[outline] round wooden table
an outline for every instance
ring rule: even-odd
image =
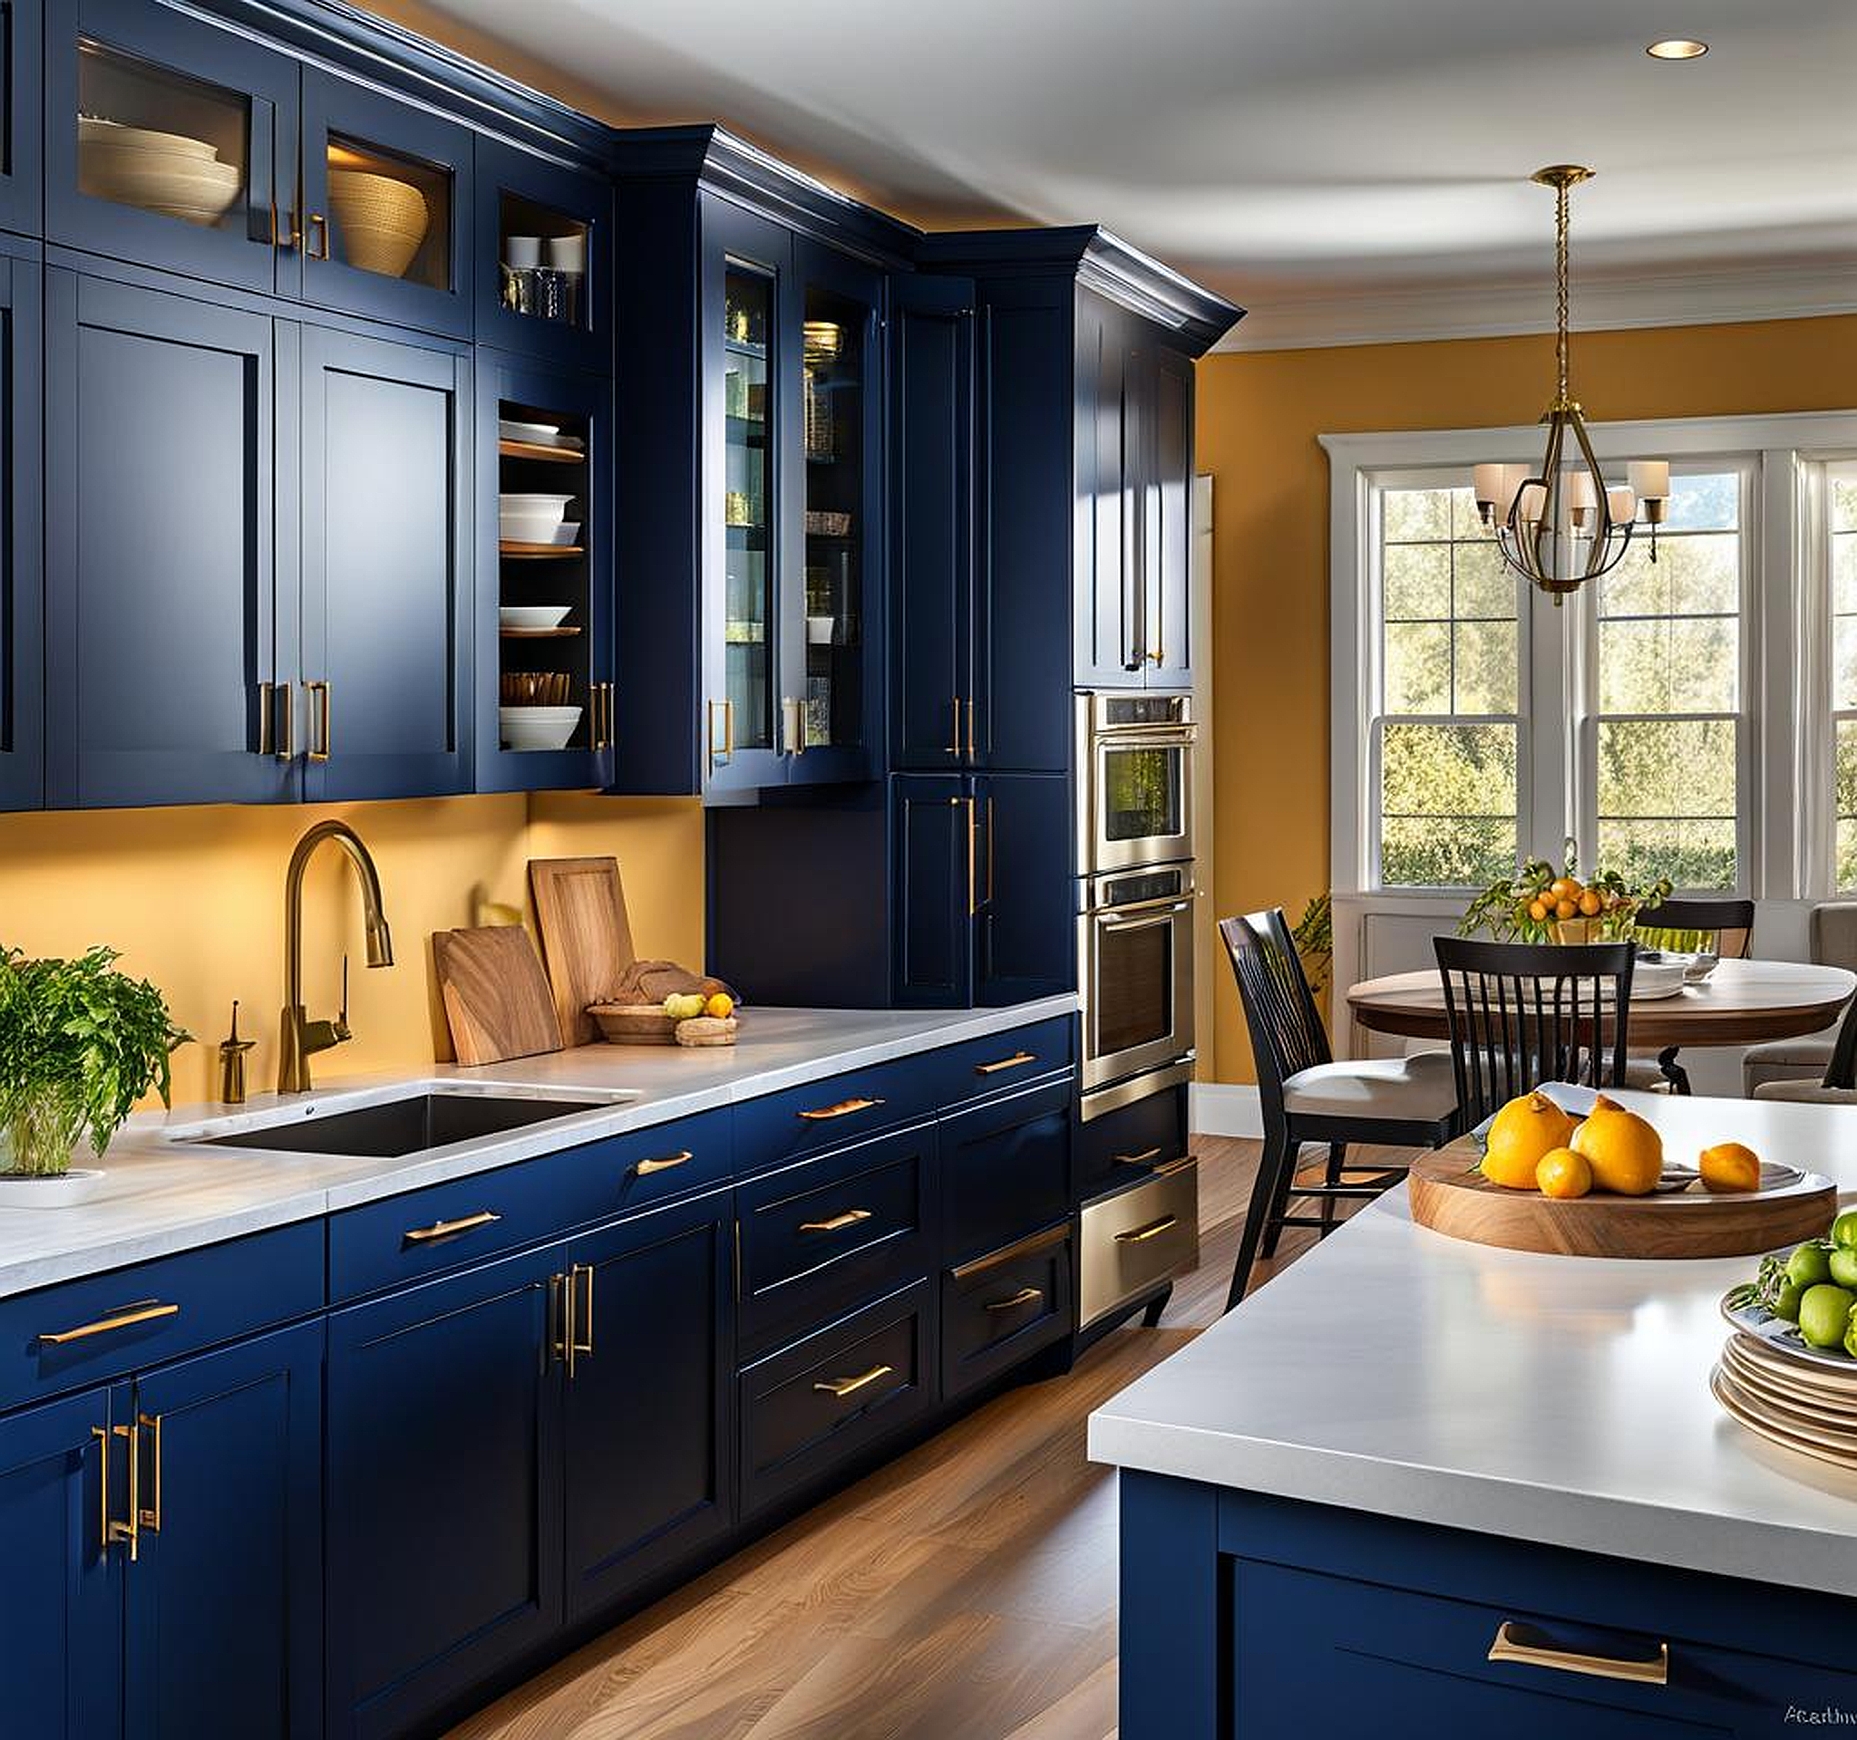
[[[1831,1025],[1857,986],[1857,975],[1841,968],[1790,962],[1730,959],[1721,961],[1709,979],[1667,998],[1631,1000],[1629,1038],[1633,1048],[1740,1046],[1816,1033]],[[1365,981],[1352,986],[1346,995],[1354,1021],[1368,1030],[1407,1037],[1446,1040],[1449,1032],[1442,979],[1435,968]]]

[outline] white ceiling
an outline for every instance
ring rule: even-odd
[[[1575,279],[1777,283],[1792,273],[1857,307],[1857,0],[1139,0],[757,0],[426,0],[441,14],[564,70],[641,119],[719,120],[917,221],[1099,222],[1281,324],[1301,310],[1420,306],[1425,289],[1540,284],[1551,260],[1551,196],[1525,179],[1541,163],[1579,160],[1600,171],[1574,202]],[[1656,63],[1642,52],[1652,38],[1702,36],[1713,51],[1695,63]]]

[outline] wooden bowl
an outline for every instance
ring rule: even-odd
[[[356,267],[394,278],[403,278],[424,241],[430,220],[426,202],[420,190],[405,181],[365,171],[332,169],[328,173],[330,208],[341,229],[346,260]]]
[[[657,1004],[615,1004],[601,1003],[589,1005],[587,1012],[593,1019],[604,1043],[674,1045],[676,1024]]]

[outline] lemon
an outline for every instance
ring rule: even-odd
[[[1702,1150],[1699,1161],[1701,1180],[1706,1190],[1715,1193],[1751,1192],[1760,1188],[1761,1164],[1758,1155],[1746,1145],[1732,1141],[1714,1145]]]
[[[1591,1167],[1595,1188],[1623,1195],[1646,1195],[1655,1189],[1662,1172],[1662,1142],[1656,1130],[1645,1120],[1601,1094],[1590,1113],[1573,1132],[1568,1145],[1585,1157]]]
[[[732,1014],[735,1006],[732,997],[723,992],[716,992],[709,996],[705,1005],[705,1011],[709,1017],[719,1019],[726,1019]]]
[[[1552,1100],[1537,1091],[1511,1100],[1497,1112],[1489,1128],[1481,1169],[1485,1177],[1507,1189],[1536,1189],[1536,1168],[1546,1153],[1566,1145],[1574,1123],[1570,1116]]]
[[[1536,1176],[1538,1185],[1543,1194],[1551,1198],[1566,1200],[1580,1198],[1592,1189],[1592,1172],[1587,1159],[1569,1147],[1558,1147],[1546,1154],[1538,1164]]]

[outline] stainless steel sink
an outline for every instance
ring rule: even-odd
[[[637,1097],[631,1093],[596,1093],[571,1096],[425,1083],[395,1097],[328,1096],[280,1115],[268,1111],[165,1131],[167,1139],[240,1149],[336,1156],[397,1158],[600,1110]]]

